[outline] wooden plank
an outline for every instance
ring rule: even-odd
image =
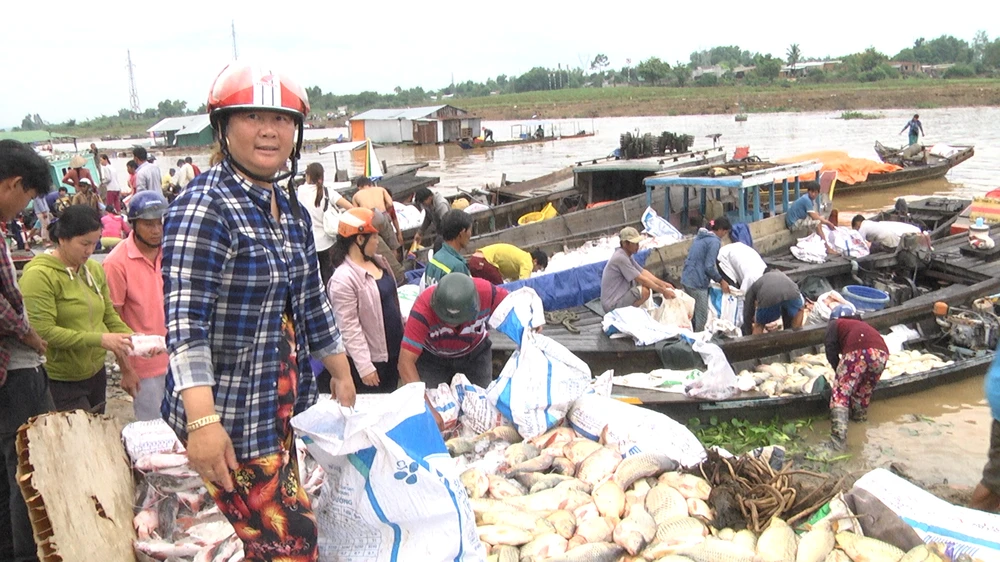
[[[135,560],[132,543],[136,537],[132,523],[134,487],[130,465],[123,447],[118,423],[109,416],[99,416],[76,411],[40,415],[19,429],[17,439],[19,484],[28,504],[40,560],[44,562],[87,562],[97,560]]]

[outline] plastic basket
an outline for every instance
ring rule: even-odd
[[[842,296],[856,307],[859,311],[875,311],[883,309],[889,303],[890,297],[886,292],[866,286],[858,285],[847,285],[841,292]]]

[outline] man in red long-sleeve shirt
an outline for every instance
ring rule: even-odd
[[[854,421],[867,421],[867,411],[873,391],[883,373],[889,354],[885,341],[877,330],[861,320],[853,306],[849,305],[839,305],[832,311],[826,337],[825,347],[827,359],[836,372],[831,399],[831,438],[830,447],[836,450],[843,450],[846,446],[848,418]]]

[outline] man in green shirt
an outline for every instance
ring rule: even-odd
[[[470,275],[467,260],[461,254],[468,244],[471,237],[472,217],[461,210],[450,210],[443,216],[441,223],[441,232],[444,242],[428,261],[421,285],[427,287],[436,284],[444,275],[454,272],[464,273]]]

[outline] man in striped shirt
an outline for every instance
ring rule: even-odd
[[[492,381],[492,354],[487,322],[499,303],[508,295],[507,291],[482,279],[472,278],[462,273],[449,273],[441,278],[439,283],[424,290],[415,302],[405,325],[398,368],[403,384],[422,381],[431,389],[443,382],[449,384],[456,373],[464,373],[472,383],[484,388]]]

